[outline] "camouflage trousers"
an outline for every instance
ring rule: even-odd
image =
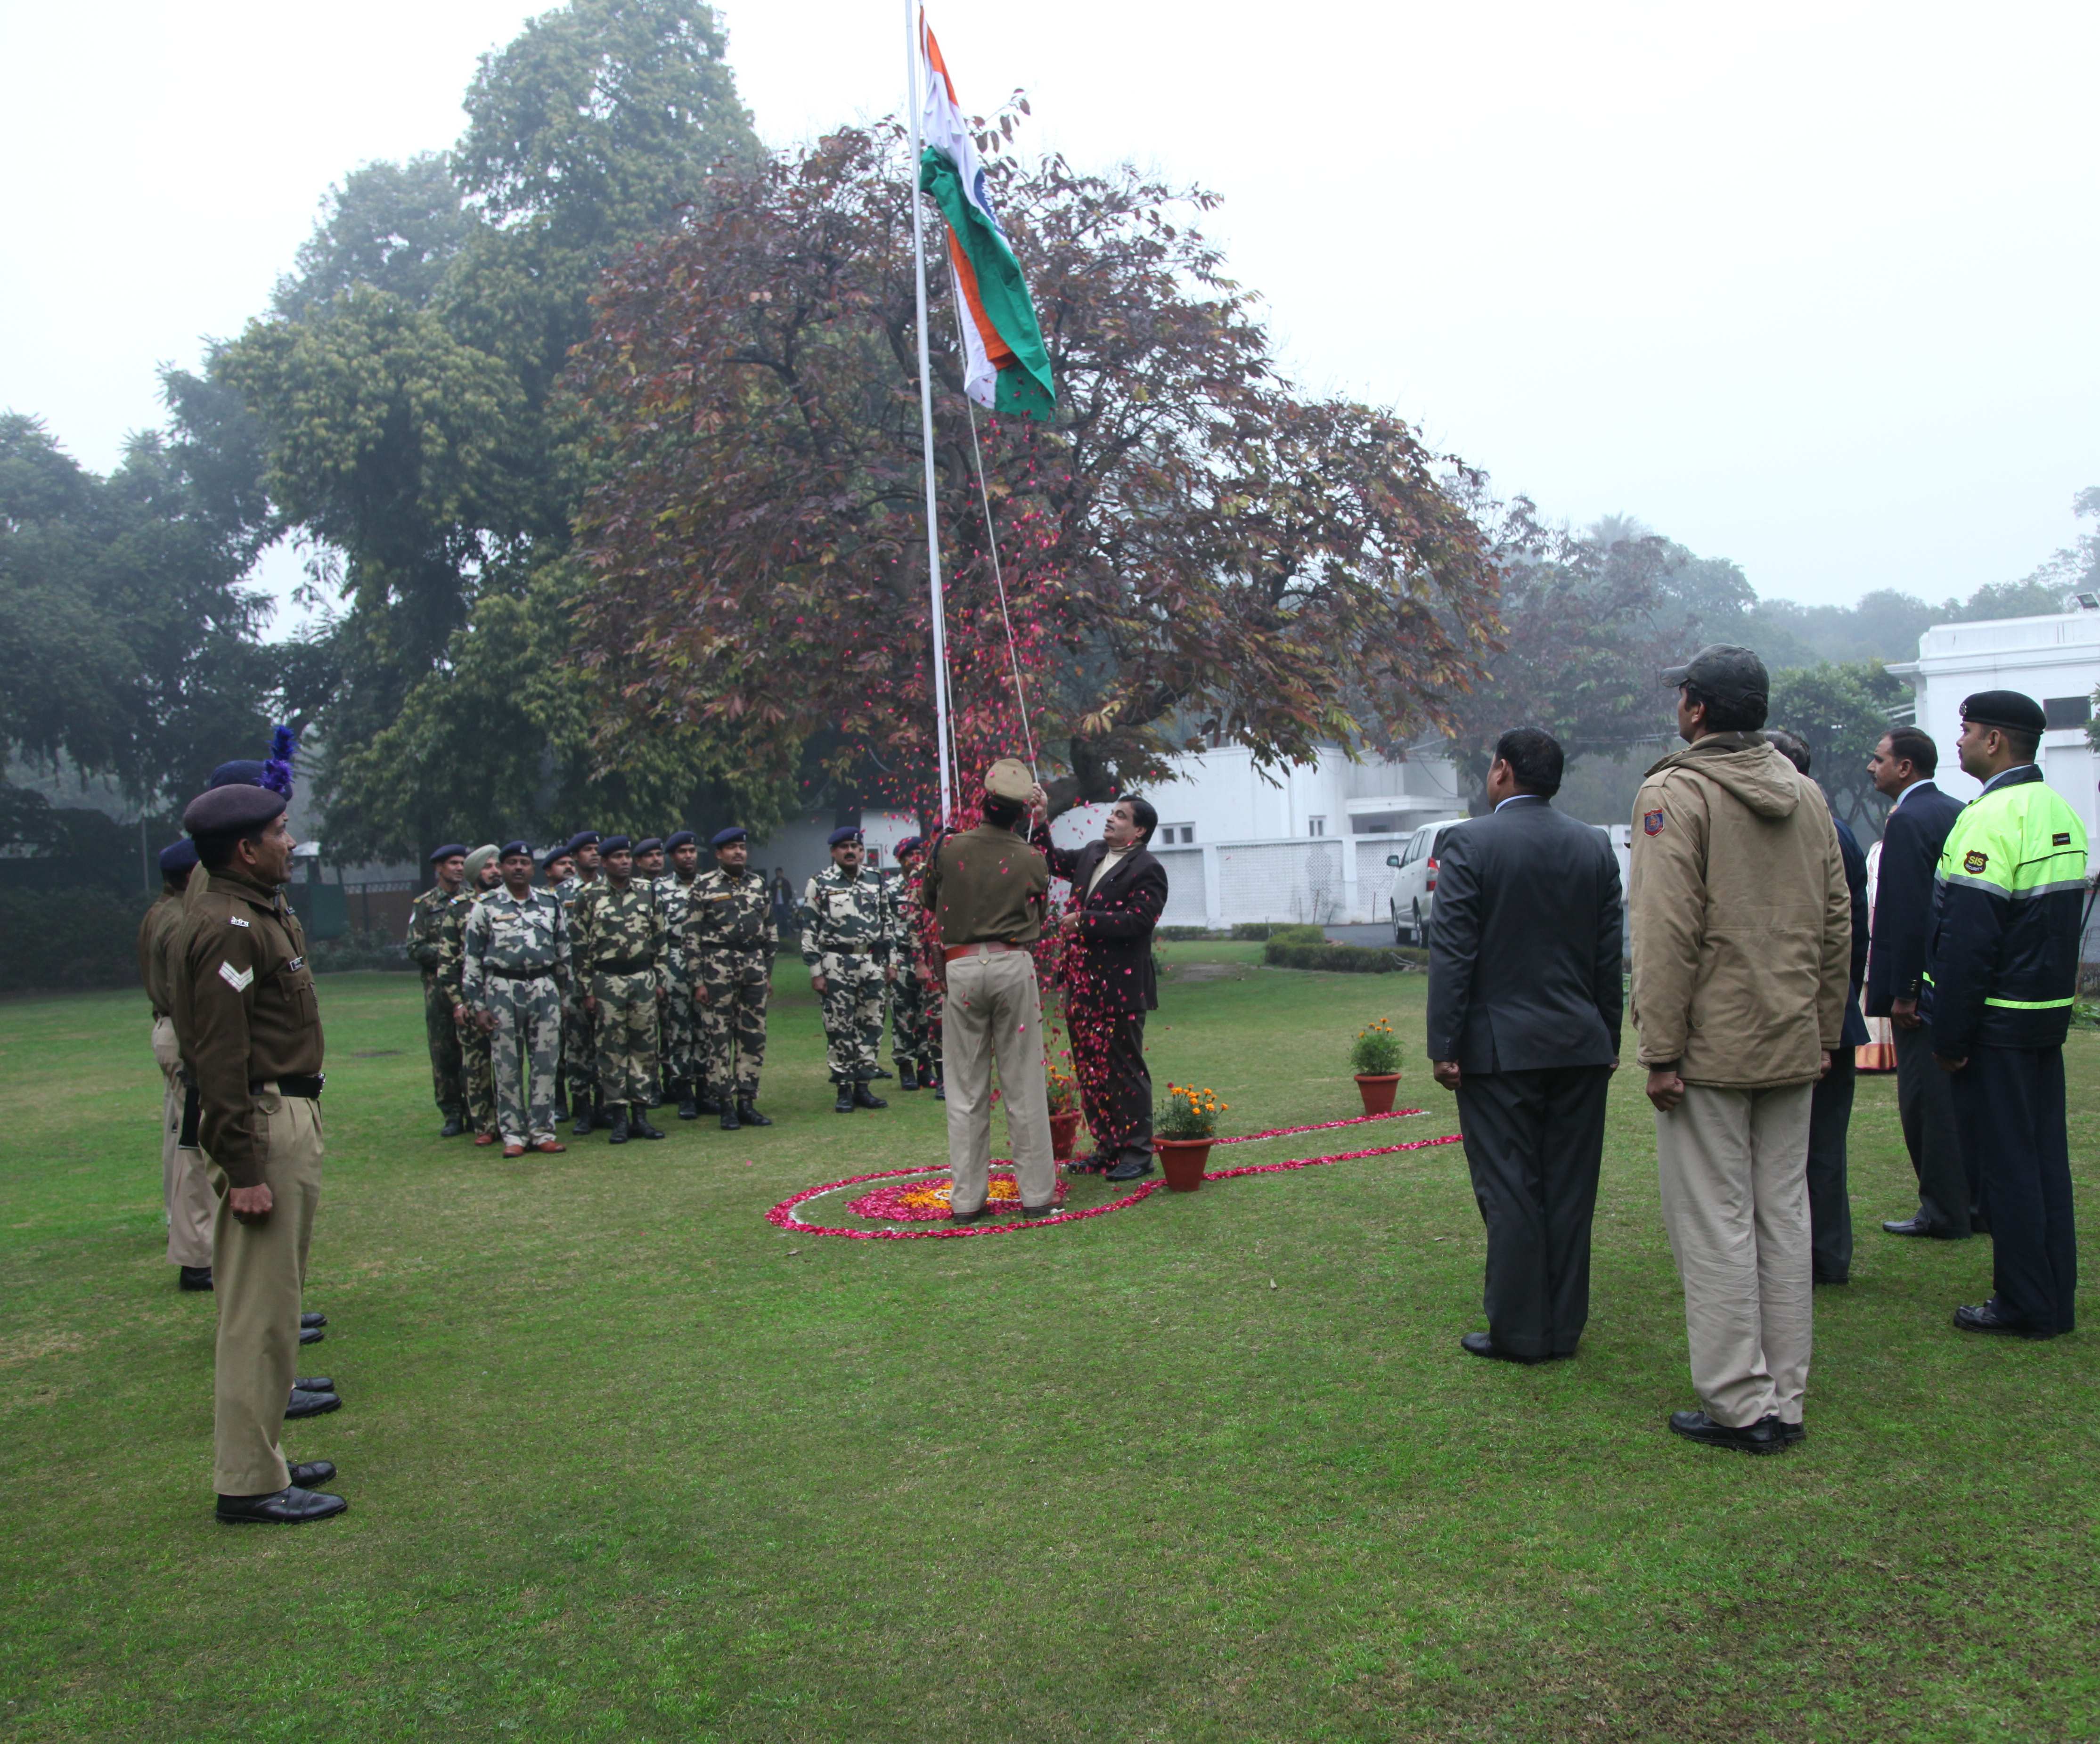
[[[495,1085],[491,1035],[470,1021],[458,1030],[463,1064],[462,1078],[465,1118],[470,1129],[478,1134],[496,1131]]]
[[[491,977],[485,1007],[495,1013],[497,1025],[490,1037],[497,1130],[505,1143],[535,1144],[554,1138],[555,1078],[558,1065],[562,1003],[558,985],[551,976],[514,979]]]
[[[690,1005],[699,1042],[701,1081],[708,1093],[718,1098],[755,1101],[766,1045],[766,1009],[770,990],[771,950],[763,947],[754,949],[713,949],[702,953],[699,959],[700,984],[708,995],[706,1003]]]
[[[585,1108],[596,1083],[596,1053],[593,1020],[582,1006],[583,989],[574,987],[562,1009],[560,1075],[567,1086],[572,1108]]]
[[[667,1094],[677,1086],[691,1086],[690,1094],[703,1094],[707,1078],[706,1050],[698,1015],[694,1008],[692,984],[681,977],[668,977],[669,991],[661,1012],[661,1071]]]
[[[465,1119],[465,1107],[461,1032],[454,1020],[452,1002],[434,975],[426,974],[422,980],[427,1042],[433,1077],[434,1095],[439,1111],[448,1119]]]
[[[885,991],[885,965],[867,954],[822,952],[815,972],[825,978],[826,991],[820,996],[823,1023],[827,1042],[830,1077],[837,1084],[871,1081],[876,1075],[883,1027]]]
[[[593,1020],[596,1050],[598,1087],[606,1103],[626,1104],[640,1112],[651,1105],[659,1070],[660,1032],[657,978],[652,971],[633,973],[600,973],[592,975],[590,990],[598,1004]]]
[[[892,1042],[893,1059],[900,1064],[910,1063],[938,1077],[942,994],[938,987],[927,989],[915,972],[900,967],[898,979],[892,989]]]

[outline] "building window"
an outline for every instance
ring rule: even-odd
[[[1315,816],[1308,818],[1308,835],[1312,837],[1323,837],[1326,834],[1326,817]]]
[[[2085,726],[2092,720],[2092,698],[2089,696],[2046,698],[2043,703],[2046,727],[2051,729]]]
[[[1156,837],[1162,844],[1169,846],[1193,843],[1194,838],[1193,825],[1184,824],[1167,824],[1159,826]]]

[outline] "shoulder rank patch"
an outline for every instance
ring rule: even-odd
[[[1971,874],[1979,874],[1986,870],[1988,865],[1988,856],[1982,851],[1971,849],[1965,854],[1963,864],[1965,871]]]
[[[1643,816],[1643,828],[1645,834],[1652,837],[1660,833],[1665,826],[1665,814],[1661,809],[1649,811]]]
[[[217,973],[237,993],[245,991],[254,980],[254,971],[251,969],[235,970],[230,963],[222,961]]]
[[[2055,832],[2052,837],[2052,846],[2064,847],[2070,845],[2071,839],[2071,832]]]
[[[251,924],[248,920],[237,916],[228,916],[229,923],[232,926],[245,928],[249,928]]]

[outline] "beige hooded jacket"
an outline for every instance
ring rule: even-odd
[[[1756,733],[1712,733],[1655,764],[1635,800],[1629,899],[1631,917],[1631,1014],[1640,1034],[1639,1061],[1650,1068],[1674,1065],[1685,1081],[1731,1090],[1760,1089],[1811,1081],[1819,1076],[1820,1052],[1839,1047],[1850,968],[1850,902],[1836,831],[1821,791]]]

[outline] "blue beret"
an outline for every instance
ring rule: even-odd
[[[630,838],[622,834],[604,837],[598,842],[602,853],[608,854],[615,852],[631,851],[633,843]]]
[[[503,843],[499,851],[498,859],[509,857],[514,855],[522,855],[529,858],[533,857],[533,851],[529,843],[521,839]]]
[[[717,832],[709,841],[710,848],[718,850],[734,843],[748,840],[748,833],[743,826],[730,826]]]
[[[435,865],[448,858],[457,857],[464,857],[468,851],[462,843],[450,843],[434,849],[429,857],[430,863]]]
[[[834,848],[851,842],[857,842],[862,840],[863,833],[860,826],[845,826],[834,830],[827,838],[827,847]]]
[[[924,837],[914,835],[905,838],[896,843],[893,852],[895,857],[901,860],[907,856],[921,852],[925,845]]]
[[[238,760],[224,763],[214,769],[206,785],[208,790],[236,785],[260,786],[265,770],[265,764],[260,760]]]
[[[159,866],[163,874],[171,875],[187,871],[195,867],[198,862],[198,856],[192,840],[184,838],[162,849],[158,857]]]
[[[549,849],[539,862],[540,868],[543,871],[551,867],[556,861],[565,859],[574,860],[574,856],[566,845],[558,844]]]
[[[183,829],[192,838],[202,835],[244,833],[259,829],[282,814],[288,806],[285,795],[254,784],[232,783],[208,790],[188,803],[182,817]]]
[[[566,845],[566,852],[574,854],[584,847],[601,845],[602,839],[598,832],[593,830],[583,830],[575,835]]]
[[[661,839],[651,837],[644,839],[636,843],[633,851],[638,854],[664,850],[664,843]]]
[[[674,833],[666,839],[664,844],[667,849],[674,850],[682,846],[696,844],[697,838],[694,832],[688,830],[680,830]]]

